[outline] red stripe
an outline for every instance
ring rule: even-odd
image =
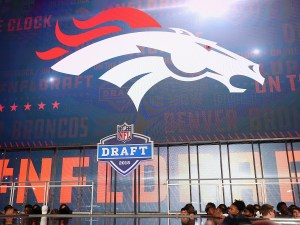
[[[190,138],[186,135],[185,135],[188,141],[190,142]]]
[[[109,21],[117,20],[126,22],[131,28],[138,28],[157,27],[161,27],[161,25],[149,15],[135,8],[120,7],[118,8],[113,8],[103,12],[89,19],[84,21],[80,21],[74,18],[73,19],[74,25],[81,29],[88,29]]]
[[[271,138],[270,137],[267,132],[264,132],[264,134],[265,134],[267,138]]]
[[[258,131],[257,134],[261,140],[262,138],[263,140],[263,138]]]
[[[45,60],[49,60],[57,58],[69,52],[69,51],[64,49],[60,47],[55,47],[53,48],[48,50],[44,52],[40,52],[36,51],[36,54],[40,59]]]
[[[109,26],[97,28],[93,30],[88,31],[84,33],[73,35],[69,35],[65,34],[61,31],[57,21],[56,26],[56,28],[55,33],[58,40],[63,44],[67,46],[76,47],[87,42],[105,35],[116,32],[123,30],[119,27],[115,26]]]
[[[277,137],[277,136],[275,132],[272,132],[273,135],[276,139]]]

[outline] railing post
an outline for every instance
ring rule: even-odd
[[[48,201],[49,189],[49,181],[45,181],[45,186],[44,191],[45,189],[44,194],[44,205],[48,205]]]
[[[11,189],[10,197],[9,204],[9,205],[13,206],[14,193],[15,183],[16,182],[12,182]]]
[[[168,179],[166,183],[167,193],[166,192],[167,196],[166,195],[167,199],[167,203],[168,215],[170,212],[170,205],[169,190],[169,181]]]
[[[266,185],[265,187],[266,183],[265,185],[265,179],[262,179],[262,193],[263,203],[264,205],[267,201],[266,196]]]
[[[218,181],[218,185],[217,183],[219,191],[218,200],[220,205],[221,203],[221,199],[220,199],[222,195],[223,197],[222,189],[223,191],[223,184],[221,179],[219,179]]]
[[[92,186],[91,195],[91,207],[90,214],[94,213],[93,212],[93,199],[94,187],[94,183],[92,180],[92,184],[91,188]]]

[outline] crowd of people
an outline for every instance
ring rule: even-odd
[[[293,204],[288,206],[285,202],[279,202],[276,206],[276,211],[275,207],[269,204],[250,204],[246,205],[244,201],[240,200],[236,200],[228,207],[224,204],[220,204],[217,206],[211,202],[207,203],[205,207],[205,211],[207,219],[204,225],[227,225],[250,224],[256,225],[269,224],[276,224],[269,220],[271,218],[292,218],[299,219],[300,223],[300,208]],[[5,206],[3,212],[0,212],[0,215],[9,216],[9,217],[4,219],[4,224],[13,224],[14,216],[41,214],[72,214],[72,211],[67,204],[61,204],[59,208],[50,210],[48,206],[45,205],[41,206],[37,204],[33,205],[28,204],[24,206],[23,211],[19,211],[10,205]],[[194,225],[196,220],[194,216],[198,213],[190,202],[182,208],[180,213],[185,217],[181,218],[181,225]],[[67,224],[64,220],[64,223],[58,223],[61,224]],[[33,224],[32,222],[27,224]]]
[[[72,214],[72,211],[67,204],[61,204],[59,208],[57,210],[56,208],[51,210],[51,212],[49,207],[45,205],[41,206],[37,204],[33,205],[29,204],[26,204],[24,207],[23,211],[19,211],[12,206],[10,205],[5,206],[3,211],[1,213],[0,211],[0,215],[20,215],[39,214]]]
[[[291,218],[300,219],[300,208],[293,204],[288,206],[285,202],[279,202],[276,207],[275,211],[275,207],[269,204],[265,204],[261,205],[257,204],[250,204],[246,205],[244,201],[240,200],[235,200],[228,208],[225,204],[221,204],[217,206],[214,203],[210,202],[206,204],[205,211],[207,215],[207,219],[205,225],[226,225],[249,224],[261,225],[264,224],[277,224],[269,220],[271,218]],[[186,204],[181,210],[181,215],[191,215],[188,217],[184,217],[181,219],[182,225],[191,225],[195,224],[195,219],[193,215],[197,214],[197,212],[192,204]]]
[[[15,219],[17,218],[21,218],[22,220],[22,224],[43,224],[42,219],[46,220],[48,218],[42,218],[38,215],[41,214],[72,214],[72,211],[67,204],[62,204],[57,208],[50,210],[50,208],[46,205],[41,206],[37,204],[32,205],[27,203],[24,207],[23,211],[18,211],[17,209],[10,205],[5,206],[3,211],[0,214],[3,218],[3,224],[7,225],[11,224],[15,224]],[[67,224],[68,222],[68,218],[59,218],[59,223],[57,224]],[[26,215],[33,215],[29,219]],[[34,215],[37,215],[36,219]],[[24,217],[21,216],[26,216]],[[43,223],[46,224],[48,223]]]

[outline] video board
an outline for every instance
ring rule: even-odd
[[[135,131],[148,136],[156,143],[245,139],[261,139],[299,137],[300,118],[299,91],[299,44],[300,40],[299,13],[300,5],[298,1],[227,1],[218,7],[207,8],[210,4],[187,0],[167,1],[158,0],[134,1],[69,1],[54,0],[42,2],[26,1],[19,3],[6,1],[0,4],[0,50],[0,147],[23,147],[96,144],[101,138],[115,132],[116,126],[125,123],[135,125]],[[217,16],[221,9],[228,9],[223,15]]]

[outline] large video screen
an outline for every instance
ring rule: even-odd
[[[135,125],[135,132],[147,135],[156,143],[248,139],[292,138],[300,136],[299,54],[300,38],[299,16],[300,2],[295,0],[275,1],[246,0],[210,1],[179,0],[173,1],[152,0],[140,1],[136,0],[126,1],[71,1],[54,0],[50,1],[2,1],[0,5],[0,147],[24,147],[86,144],[96,144],[101,138],[116,132],[116,126],[125,123]]]

